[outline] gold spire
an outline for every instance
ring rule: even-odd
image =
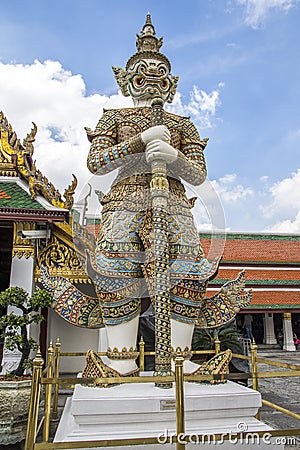
[[[146,18],[146,25],[152,25],[150,12],[148,12]]]
[[[148,13],[146,17],[146,22],[142,29],[140,34],[137,35],[136,45],[138,52],[150,51],[151,52],[159,52],[160,47],[161,47],[163,42],[163,38],[157,39],[155,29],[152,23],[150,13]]]
[[[136,53],[130,57],[126,65],[126,70],[128,69],[129,65],[133,63],[134,61],[139,60],[143,57],[149,57],[154,56],[166,62],[170,69],[171,66],[169,61],[166,56],[160,53],[160,49],[163,43],[163,37],[157,38],[154,26],[153,26],[150,13],[148,13],[146,17],[146,21],[140,33],[135,36],[137,36],[136,43],[137,53]]]

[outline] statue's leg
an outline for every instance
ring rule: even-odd
[[[106,354],[107,358],[100,357],[91,350],[87,354],[87,362],[83,372],[83,376],[102,378],[110,377],[129,376],[137,376],[139,371],[136,362],[138,355],[136,347],[140,308],[140,299],[136,297],[131,298],[124,294],[134,291],[139,292],[132,282],[126,288],[126,282],[124,287],[116,292],[99,292],[99,285],[104,286],[107,277],[98,275],[97,278],[96,291],[100,300],[101,295],[101,304],[102,316],[107,335],[107,350]],[[115,283],[119,285],[124,283],[125,279],[119,280],[115,279]],[[104,383],[99,383],[99,386],[107,387]]]
[[[185,359],[183,367],[185,373],[192,373],[198,368],[198,364],[196,364],[189,360],[192,340],[195,324],[182,322],[171,318],[171,347],[175,353],[177,349],[181,349],[179,351]],[[172,359],[172,370],[175,370],[175,366],[174,359]]]
[[[103,377],[107,373],[112,376],[136,374],[138,368],[136,362],[138,355],[136,347],[139,318],[141,306],[140,298],[143,293],[142,280],[142,273],[140,261],[143,246],[135,232],[135,214],[121,209],[116,211],[107,212],[102,216],[103,224],[99,233],[95,253],[91,259],[91,265],[94,271],[94,285],[101,307],[103,321],[107,335],[107,351],[108,363],[98,359],[96,362]]]
[[[109,362],[108,365],[122,374],[130,372],[137,369],[137,366],[135,360],[136,356],[135,352],[139,320],[139,316],[138,316],[127,322],[116,325],[106,325],[108,347],[112,352],[108,351]],[[127,349],[123,351],[122,349]]]

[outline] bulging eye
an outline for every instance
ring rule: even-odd
[[[139,76],[136,76],[134,79],[134,81],[135,85],[139,87],[143,85],[144,80],[143,77]]]
[[[160,64],[158,68],[158,72],[159,72],[161,76],[163,76],[167,75],[168,72],[166,67],[163,63],[161,66]]]
[[[166,90],[167,89],[169,85],[168,80],[164,79],[161,81],[161,85],[162,89]]]

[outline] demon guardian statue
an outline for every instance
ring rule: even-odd
[[[141,298],[150,296],[154,310],[156,323],[156,371],[160,374],[172,371],[174,355],[184,356],[184,373],[191,374],[223,372],[228,369],[230,351],[219,354],[202,367],[190,361],[191,342],[195,325],[206,327],[216,327],[232,320],[241,305],[249,302],[249,296],[240,296],[243,289],[242,274],[235,281],[228,283],[218,295],[208,300],[205,296],[208,281],[218,269],[219,259],[209,261],[204,255],[191,212],[193,201],[188,199],[181,179],[193,185],[200,185],[206,178],[206,165],[204,155],[207,139],[201,140],[198,131],[189,118],[169,113],[163,109],[163,104],[172,102],[176,91],[178,77],[171,75],[170,61],[160,51],[162,38],[158,39],[148,13],[145,25],[137,38],[137,52],[129,58],[125,69],[113,67],[114,74],[123,95],[132,97],[134,107],[129,108],[105,110],[94,131],[86,129],[91,146],[88,157],[88,168],[93,174],[103,175],[118,169],[118,174],[108,193],[101,198],[102,210],[101,226],[94,251],[89,256],[89,274],[93,281],[100,305],[102,321],[106,329],[108,345],[107,354],[109,361],[106,365],[94,351],[87,352],[87,363],[82,376],[100,377],[138,374],[136,342],[141,305]]]

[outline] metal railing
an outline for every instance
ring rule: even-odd
[[[176,402],[176,435],[170,436],[168,442],[176,444],[176,450],[184,450],[186,444],[191,436],[185,433],[184,406],[184,386],[185,376],[183,372],[183,358],[178,356],[175,360],[175,373],[171,376],[158,377],[149,376],[102,378],[59,378],[59,370],[61,357],[85,356],[85,353],[61,352],[61,344],[58,338],[54,349],[51,342],[47,354],[47,365],[43,372],[44,362],[39,350],[33,364],[32,387],[28,418],[28,426],[24,450],[33,450],[89,448],[119,446],[130,446],[152,444],[158,444],[158,437],[152,437],[72,442],[49,442],[51,416],[54,420],[58,418],[58,404],[59,388],[73,387],[77,384],[86,385],[93,383],[103,383],[111,384],[122,383],[175,382]],[[232,354],[235,358],[245,359],[251,362],[251,373],[232,373],[225,375],[188,375],[188,381],[236,380],[252,379],[252,388],[258,391],[260,378],[291,377],[300,376],[300,365],[281,363],[257,357],[257,346],[253,340],[250,346],[251,355]],[[300,436],[300,428],[279,430],[268,430],[268,434],[272,436]],[[300,415],[263,399],[263,405],[270,407],[300,421]],[[144,372],[144,362],[145,356],[154,355],[154,352],[145,352],[145,345],[142,338],[139,345],[140,372]],[[258,363],[289,369],[290,371],[258,372]],[[216,338],[214,350],[206,350],[194,351],[191,353],[199,355],[218,354],[220,350],[220,341]],[[38,425],[39,407],[42,386],[45,387],[44,413]],[[38,433],[42,426],[42,442],[36,442]],[[214,434],[215,439],[226,439],[225,435]],[[253,431],[258,436],[263,436],[265,431]],[[238,434],[241,439],[248,434],[242,432]],[[98,356],[104,356],[107,352],[99,352]],[[205,435],[198,434],[199,439]],[[259,411],[256,416],[259,420]]]

